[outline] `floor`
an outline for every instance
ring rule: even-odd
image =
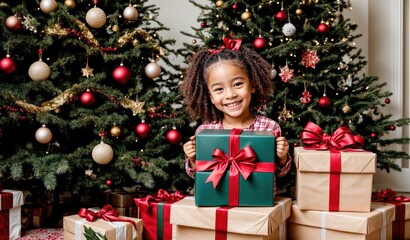
[[[34,229],[22,232],[21,237],[16,240],[63,240],[64,238],[64,233],[62,228],[37,228],[39,229]]]

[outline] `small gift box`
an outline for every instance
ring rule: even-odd
[[[286,222],[291,214],[291,198],[276,197],[274,207],[199,207],[195,205],[193,197],[187,197],[171,206],[171,223],[176,226],[177,240],[207,240],[211,239],[222,240],[263,240],[267,239],[276,240],[286,240]]]
[[[330,240],[340,239],[359,240],[379,240],[383,239],[387,240],[391,240],[392,228],[392,223],[395,217],[394,208],[393,206],[383,205],[372,205],[371,211],[366,213],[362,212],[335,212],[323,211],[301,210],[295,202],[292,206],[292,214],[288,221],[288,240]]]
[[[21,234],[21,227],[22,229],[21,220],[21,206],[24,202],[23,191],[8,190],[4,189],[3,191],[0,191],[0,239],[9,240],[13,240],[19,238]]]
[[[144,232],[143,230],[144,239],[155,240],[168,240],[175,239],[175,235],[174,233],[172,224],[170,222],[170,211],[171,205],[185,197],[185,196],[180,193],[181,192],[169,193],[161,188],[156,195],[149,195],[143,198],[135,198],[134,200],[139,209],[139,216],[143,222]]]
[[[109,240],[142,240],[142,236],[143,228],[141,219],[120,216],[111,205],[105,205],[99,212],[91,211],[84,208],[80,209],[79,213],[74,215],[66,216],[63,218],[64,238],[66,240],[75,240],[80,239],[85,240],[85,228],[90,228],[94,231],[103,235]]]
[[[274,202],[275,152],[275,137],[271,131],[242,131],[241,129],[223,130],[218,130],[204,129],[196,135],[196,159],[195,192],[195,204],[198,206],[273,206]]]
[[[134,198],[136,197],[136,194],[134,194],[126,192],[113,192],[111,193],[110,194],[110,202],[113,207],[119,207],[124,208],[134,206],[133,199]]]
[[[372,186],[373,176],[376,170],[376,154],[358,149],[361,145],[361,138],[352,134],[350,130],[346,127],[342,127],[338,129],[330,136],[322,133],[320,127],[310,122],[305,128],[302,134],[303,147],[294,147],[294,159],[297,170],[296,173],[296,198],[299,208],[303,210],[349,211],[358,212],[370,212]]]
[[[391,205],[395,207],[395,219],[393,222],[393,234],[392,238],[396,240],[397,239],[410,239],[410,198],[402,195],[397,195],[397,193],[390,189],[381,190],[372,194],[372,198],[373,204],[386,204]]]

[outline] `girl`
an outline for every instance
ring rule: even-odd
[[[273,88],[271,80],[271,65],[253,50],[240,46],[242,40],[224,38],[224,45],[218,50],[201,50],[193,56],[187,69],[182,86],[182,90],[189,115],[194,121],[200,119],[204,122],[196,130],[195,135],[203,129],[225,129],[240,128],[246,131],[273,131],[276,137],[276,143],[277,167],[276,176],[280,177],[289,172],[291,165],[291,160],[288,153],[289,147],[287,139],[281,135],[281,129],[276,121],[255,113],[265,104],[266,100],[273,92]],[[195,169],[196,153],[195,136],[191,136],[189,140],[182,146],[186,156],[186,172],[194,179]]]

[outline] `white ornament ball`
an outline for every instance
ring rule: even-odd
[[[35,134],[35,137],[38,142],[42,144],[48,144],[52,139],[52,134],[51,130],[44,125],[38,129]]]
[[[56,10],[58,6],[57,2],[54,0],[41,0],[40,4],[40,8],[44,13],[48,14]]]
[[[40,81],[48,79],[50,77],[51,73],[50,67],[45,63],[41,60],[34,62],[30,67],[28,71],[28,73],[31,79],[35,81]]]
[[[134,21],[138,19],[138,12],[136,8],[132,6],[129,6],[124,9],[123,14],[124,19],[128,20],[129,21]]]
[[[282,31],[285,36],[289,37],[294,35],[296,31],[296,27],[291,23],[287,23],[282,27]]]
[[[154,62],[150,62],[152,63],[147,64],[145,68],[145,73],[149,78],[153,79],[159,77],[161,73],[161,67],[156,63]]]
[[[277,73],[276,69],[272,68],[271,75],[271,79],[274,79],[276,77]]]
[[[101,143],[97,145],[93,148],[92,153],[92,157],[95,162],[99,164],[104,165],[110,163],[113,158],[114,153],[110,145],[103,143],[105,142],[99,142]]]
[[[87,24],[93,28],[100,28],[105,25],[106,21],[106,15],[104,11],[101,8],[95,7],[91,9],[86,13],[86,20]]]

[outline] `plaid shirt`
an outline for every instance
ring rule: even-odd
[[[253,123],[247,127],[242,129],[245,131],[273,131],[274,135],[277,137],[281,136],[281,129],[278,123],[271,119],[260,115],[256,115]],[[202,129],[224,129],[221,120],[216,122],[208,123],[204,123],[199,126],[195,131],[195,135],[199,133]],[[291,158],[288,153],[288,158],[286,164],[280,168],[277,164],[275,174],[277,177],[281,177],[285,175],[290,171],[291,167]],[[189,166],[189,161],[187,157],[186,158],[185,165],[187,174],[192,178],[196,177],[195,176],[195,170]],[[275,193],[276,191],[276,183],[275,185]]]

